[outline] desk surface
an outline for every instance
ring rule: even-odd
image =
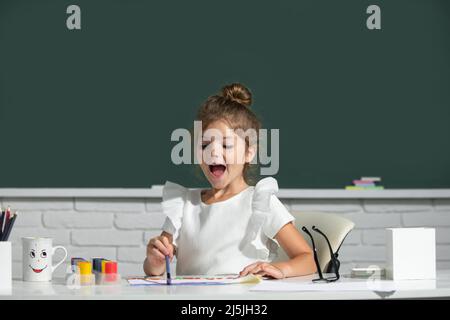
[[[171,286],[137,287],[129,286],[125,279],[118,285],[71,288],[67,286],[64,279],[57,279],[50,283],[40,283],[24,282],[20,280],[14,280],[12,289],[7,291],[0,291],[0,299],[119,299],[124,300],[128,299],[139,300],[145,299],[150,300],[257,300],[297,300],[306,299],[310,300],[319,299],[375,299],[386,298],[390,299],[401,298],[450,298],[450,270],[438,271],[436,280],[417,280],[405,282],[401,290],[396,291],[392,294],[384,294],[371,291],[331,291],[323,292],[311,291],[289,292],[254,292],[249,290],[254,284],[238,284],[219,286]],[[289,278],[288,281],[310,281],[312,276]],[[357,280],[344,275],[340,281],[353,281]]]

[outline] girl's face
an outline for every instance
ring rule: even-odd
[[[198,144],[197,155],[198,159],[201,159],[200,164],[203,172],[214,189],[223,189],[232,182],[237,179],[243,177],[244,164],[251,161],[255,155],[254,148],[251,147],[246,150],[246,144],[244,139],[233,131],[224,120],[219,120],[210,124],[204,131],[201,140]]]

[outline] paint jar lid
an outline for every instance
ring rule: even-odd
[[[107,261],[105,264],[105,273],[108,274],[116,274],[117,272],[117,262],[113,261]]]
[[[106,263],[110,260],[105,259],[104,258],[101,262],[101,273],[105,273],[105,267]]]
[[[83,275],[91,274],[92,272],[92,266],[91,262],[87,261],[81,261],[77,263],[80,271],[80,274]]]
[[[99,272],[103,271],[102,270],[102,261],[106,259],[103,258],[92,258],[93,267],[94,271]]]
[[[79,262],[83,261],[87,261],[83,258],[79,257],[72,257],[71,260],[71,265],[75,265]]]

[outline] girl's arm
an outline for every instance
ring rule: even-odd
[[[316,272],[317,268],[314,261],[313,252],[309,245],[292,223],[288,223],[281,228],[279,232],[275,236],[275,238],[290,258],[290,260],[286,261],[272,263],[272,265],[280,269],[285,277],[291,277],[311,274]]]
[[[291,222],[283,226],[274,237],[289,256],[290,260],[286,261],[272,263],[262,262],[256,262],[244,268],[240,273],[241,277],[250,273],[253,274],[268,275],[277,278],[293,277],[311,274],[317,271],[313,256],[313,252],[309,245]]]

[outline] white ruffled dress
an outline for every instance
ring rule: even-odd
[[[211,204],[205,204],[201,199],[201,189],[188,189],[178,184],[167,181],[164,187],[162,204],[163,212],[167,216],[162,229],[173,235],[174,243],[177,247],[176,260],[176,275],[202,275],[237,274],[246,266],[257,261],[271,262],[275,257],[279,245],[273,238],[284,225],[295,219],[275,195],[278,190],[277,181],[271,177],[260,180],[255,187],[251,186],[229,199]]]

